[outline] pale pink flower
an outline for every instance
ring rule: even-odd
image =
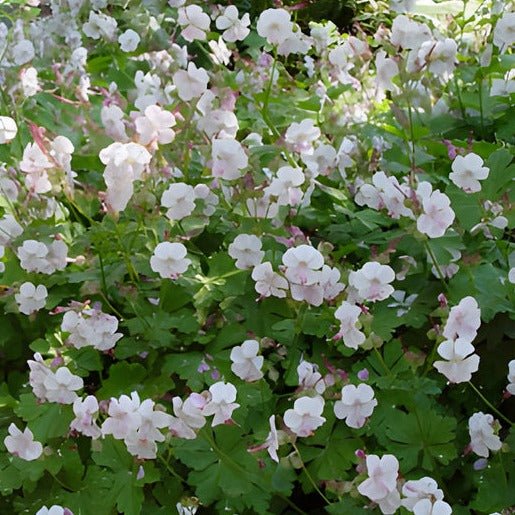
[[[249,27],[250,23],[250,18],[248,13],[244,13],[240,21],[237,7],[233,5],[228,5],[221,15],[216,20],[216,28],[224,31],[222,35],[223,39],[228,42],[243,41],[250,33]]]
[[[172,142],[175,137],[175,132],[171,129],[176,123],[175,117],[171,112],[167,111],[156,105],[150,105],[145,108],[144,115],[136,118],[135,123],[136,130],[139,135],[139,142],[143,145],[147,145],[151,143],[167,144]]]
[[[485,414],[481,412],[477,412],[471,416],[468,423],[469,427],[469,433],[471,440],[470,445],[473,452],[479,456],[487,458],[489,457],[489,451],[497,451],[501,449],[502,443],[498,435],[495,434],[494,430],[495,420],[491,414]]]
[[[259,348],[259,342],[255,340],[245,340],[241,346],[236,346],[231,349],[230,358],[232,362],[231,369],[236,376],[245,381],[252,382],[260,379],[264,376],[261,370],[264,362],[263,356],[258,356]]]
[[[189,5],[183,8],[179,8],[178,15],[178,24],[183,28],[181,35],[186,41],[191,42],[195,40],[206,40],[206,33],[210,27],[210,19],[208,15],[204,13],[201,7],[197,5]]]
[[[299,379],[299,387],[303,390],[313,390],[320,395],[324,393],[326,386],[322,376],[318,370],[318,366],[312,363],[302,360],[297,368],[297,372]]]
[[[181,243],[162,242],[157,245],[150,260],[150,265],[152,270],[157,273],[163,278],[175,278],[184,273],[188,268],[191,263],[190,259],[186,258],[187,254],[187,248]]]
[[[313,153],[313,143],[320,138],[321,132],[319,128],[315,126],[314,120],[310,119],[304,119],[299,123],[293,122],[288,128],[285,134],[285,142],[289,144],[294,151],[301,153]]]
[[[324,257],[320,252],[310,245],[301,245],[289,249],[285,252],[282,258],[283,265],[286,267],[285,272],[286,278],[291,282],[302,285],[311,285],[319,281],[320,275],[320,270],[324,264]]]
[[[336,337],[339,338],[341,337],[345,346],[356,350],[360,345],[364,343],[366,339],[365,334],[358,329],[357,326],[362,311],[360,307],[352,304],[347,301],[343,301],[336,311],[334,317],[340,321],[340,328]]]
[[[70,429],[75,430],[93,439],[98,439],[102,434],[101,430],[96,423],[96,419],[99,409],[98,401],[95,397],[90,395],[83,399],[79,398],[76,399],[73,404],[73,409],[75,416],[70,425]]]
[[[365,425],[367,418],[371,416],[378,401],[374,397],[374,390],[368,385],[362,383],[357,386],[350,384],[343,387],[341,391],[341,400],[335,402],[334,408],[334,412],[337,418],[344,419],[347,425],[352,428],[360,428]]]
[[[387,298],[394,292],[394,288],[390,284],[395,278],[395,274],[392,268],[387,265],[382,265],[378,262],[372,261],[365,264],[360,270],[350,272],[349,277],[349,284],[357,290],[359,296],[367,301],[374,302],[383,300]]]
[[[19,311],[25,315],[29,315],[40,310],[40,309],[45,307],[46,300],[48,296],[48,291],[44,285],[38,285],[37,287],[33,284],[29,282],[24,282],[19,289],[19,293],[15,294],[15,299],[19,307]]]
[[[274,272],[270,262],[266,262],[258,265],[254,268],[251,275],[252,279],[256,282],[255,287],[256,292],[265,297],[274,296],[280,298],[286,297],[286,291],[289,285],[287,280],[276,272]]]
[[[181,220],[191,214],[195,208],[195,199],[196,197],[194,188],[190,185],[185,183],[175,183],[170,185],[168,189],[162,194],[161,201],[161,205],[167,208],[167,217],[171,220]]]
[[[302,191],[300,187],[305,181],[305,176],[302,170],[298,168],[294,168],[290,166],[282,166],[277,172],[277,176],[274,178],[269,186],[265,188],[265,194],[268,196],[276,196],[278,205],[289,205],[294,206],[300,203],[302,196]]]
[[[432,191],[431,185],[427,182],[421,182],[417,190],[417,195],[422,204],[423,212],[419,217],[417,221],[417,230],[431,238],[437,238],[443,236],[448,228],[451,226],[455,218],[455,214],[451,207],[449,198],[438,190]]]
[[[452,383],[460,383],[470,381],[472,374],[478,370],[480,359],[478,355],[474,353],[475,349],[473,345],[467,340],[459,338],[454,341],[450,340],[443,341],[438,347],[436,352],[447,361],[434,361],[434,367],[441,373]]]
[[[261,249],[262,245],[261,239],[254,235],[244,234],[239,234],[228,247],[228,252],[231,257],[236,260],[235,266],[239,269],[246,269],[253,268],[259,265],[265,254]]]
[[[84,385],[82,378],[71,373],[67,367],[59,367],[56,372],[48,375],[47,376],[44,381],[44,386],[46,390],[46,399],[50,402],[56,402],[62,404],[72,404],[77,398],[76,390],[82,389]]]
[[[248,166],[248,157],[241,143],[234,139],[229,139],[213,139],[212,144],[212,176],[219,177],[228,180],[235,180],[242,176],[242,170]]]
[[[481,324],[481,313],[477,301],[471,296],[462,298],[458,305],[452,307],[443,331],[443,337],[453,340],[459,338],[469,342],[473,341],[477,335],[477,332]]]
[[[209,80],[209,77],[207,73],[203,68],[198,68],[193,62],[189,62],[187,70],[178,70],[173,76],[173,82],[177,89],[177,93],[180,99],[184,101],[189,101],[202,95],[206,91]]]
[[[117,439],[125,439],[131,432],[135,432],[141,423],[141,415],[138,410],[140,406],[140,399],[137,392],[132,392],[130,397],[123,395],[118,399],[112,397],[109,404],[108,413],[109,417],[104,421],[101,428],[103,436],[111,434]]]
[[[358,486],[359,493],[367,497],[373,501],[377,501],[384,498],[396,489],[399,466],[399,463],[396,457],[390,454],[386,454],[380,458],[376,455],[368,455],[366,459],[368,478]]]
[[[211,396],[211,398],[204,408],[202,413],[205,415],[214,415],[212,423],[212,427],[225,423],[231,420],[232,412],[240,406],[238,403],[235,403],[237,392],[236,387],[232,384],[221,381],[212,385],[209,389]]]
[[[293,24],[291,21],[291,15],[285,9],[266,9],[261,13],[257,23],[257,31],[260,36],[267,39],[270,44],[280,44],[290,36],[293,30]]]
[[[304,396],[295,401],[293,409],[288,409],[285,413],[283,418],[286,426],[299,437],[304,437],[311,436],[316,429],[325,423],[326,419],[321,416],[324,408],[325,403],[323,398],[319,396],[313,397]]]
[[[34,437],[32,432],[27,426],[22,433],[14,423],[10,423],[8,430],[9,434],[4,440],[5,446],[10,453],[26,461],[32,461],[37,459],[43,454],[43,447],[41,443],[34,441]]]
[[[454,184],[468,193],[473,193],[481,191],[481,185],[479,181],[487,178],[489,174],[489,168],[484,166],[483,159],[478,155],[474,153],[469,153],[465,156],[457,155],[451,166],[452,171],[449,175],[449,177]]]
[[[13,140],[16,136],[18,129],[17,125],[14,119],[10,117],[6,116],[0,116],[0,144],[8,143]]]

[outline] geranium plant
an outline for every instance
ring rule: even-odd
[[[33,0],[25,2],[10,0],[0,6],[0,311],[0,512],[60,515],[195,513],[474,514],[510,513],[515,504],[514,353],[515,250],[511,240],[514,125],[513,121],[515,13],[498,0],[426,3],[410,0],[362,3],[326,2],[201,2],[193,0]]]

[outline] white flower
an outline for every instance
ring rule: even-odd
[[[485,414],[481,412],[477,412],[472,415],[469,420],[469,433],[471,440],[470,446],[473,452],[482,457],[488,458],[490,449],[492,451],[498,451],[502,447],[502,443],[498,435],[494,434],[494,428],[495,420],[491,414]]]
[[[312,389],[319,394],[323,394],[326,388],[326,385],[321,374],[318,371],[318,366],[309,362],[302,360],[297,368],[297,372],[299,379],[299,387],[304,390],[308,390]]]
[[[183,29],[181,33],[182,36],[186,41],[191,42],[195,40],[206,40],[206,31],[208,31],[210,26],[210,19],[208,15],[204,13],[201,7],[197,5],[191,5],[179,9],[178,14],[178,23]]]
[[[38,285],[37,287],[33,284],[29,282],[24,282],[19,289],[19,293],[15,294],[15,299],[19,307],[20,312],[26,315],[29,315],[39,310],[45,306],[46,301],[48,294],[46,287],[43,285]]]
[[[176,123],[175,117],[171,112],[167,111],[156,105],[150,105],[145,108],[144,116],[140,116],[135,119],[135,123],[136,131],[139,135],[139,142],[143,145],[147,145],[154,142],[161,144],[167,144],[172,142],[175,137],[175,132],[171,129]]]
[[[140,399],[137,392],[132,392],[130,399],[127,395],[123,395],[118,399],[112,397],[109,404],[108,413],[109,417],[103,422],[101,429],[103,436],[111,434],[117,439],[125,439],[131,432],[135,432],[141,423],[141,415],[138,411],[140,406]]]
[[[390,492],[383,498],[379,499],[375,501],[378,505],[381,511],[385,515],[392,515],[396,513],[401,504],[400,494],[398,490],[396,488]]]
[[[421,182],[418,187],[416,192],[419,199],[422,203],[423,213],[417,220],[417,228],[421,233],[425,234],[431,238],[437,238],[443,236],[445,232],[452,224],[455,218],[455,214],[450,205],[450,199],[438,190],[432,191],[431,185],[427,182]]]
[[[452,171],[449,176],[453,183],[468,193],[473,193],[481,191],[481,185],[479,181],[488,178],[490,168],[483,166],[484,163],[481,157],[474,153],[470,153],[465,156],[457,155],[452,164]]]
[[[95,397],[90,395],[83,399],[79,398],[76,399],[73,404],[73,410],[76,418],[70,423],[70,429],[74,430],[87,436],[93,439],[99,438],[102,434],[100,429],[96,423],[95,419],[98,414],[99,408],[98,402]]]
[[[210,400],[203,409],[203,413],[206,415],[214,415],[212,423],[212,427],[225,423],[231,419],[232,412],[240,406],[239,404],[234,402],[236,399],[237,391],[234,385],[221,381],[212,385],[209,389],[211,396]]]
[[[31,40],[23,39],[12,48],[13,59],[16,65],[22,65],[27,63],[33,59],[35,55],[35,50]]]
[[[270,185],[264,189],[267,196],[276,196],[278,205],[289,205],[294,206],[300,203],[302,196],[302,190],[298,187],[305,182],[305,176],[301,169],[288,166],[282,166],[277,172],[277,177],[273,179]]]
[[[27,174],[25,181],[28,188],[32,190],[36,193],[44,193],[48,192],[53,188],[48,178],[47,169],[54,167],[54,166],[37,143],[28,143],[24,150],[22,160],[19,164],[20,170]]]
[[[279,458],[277,452],[279,448],[278,433],[276,428],[275,419],[275,415],[271,415],[269,419],[270,431],[265,442],[266,447],[267,451],[273,461],[279,463]]]
[[[185,272],[191,263],[190,259],[186,258],[187,250],[185,246],[180,243],[162,242],[157,245],[150,260],[150,265],[153,271],[158,273],[163,278],[175,278]]]
[[[457,44],[453,39],[447,38],[441,41],[427,41],[423,42],[417,54],[417,60],[420,65],[426,63],[429,71],[437,75],[444,77],[448,77],[454,70],[456,61]]]
[[[47,376],[44,381],[44,386],[46,390],[46,399],[50,402],[56,402],[62,404],[72,404],[77,398],[75,391],[80,389],[84,386],[82,378],[71,373],[67,367],[59,367],[55,373],[52,373]]]
[[[340,329],[337,335],[338,338],[342,338],[345,346],[356,350],[366,339],[365,334],[358,329],[357,326],[360,314],[362,313],[361,308],[344,300],[336,311],[334,317],[340,321]]]
[[[251,276],[254,281],[256,281],[255,288],[256,292],[265,297],[274,296],[280,298],[284,298],[286,295],[286,291],[288,288],[288,281],[283,277],[274,271],[270,262],[266,262],[258,265],[253,269]]]
[[[324,289],[320,284],[316,283],[309,285],[291,283],[290,287],[292,298],[297,301],[305,301],[314,306],[319,306],[323,303],[324,297]]]
[[[129,29],[122,34],[118,37],[118,42],[122,51],[125,52],[134,52],[136,49],[140,41],[140,37],[136,31]]]
[[[17,125],[14,119],[10,117],[6,116],[0,116],[0,144],[8,143],[14,139],[16,135],[18,130]]]
[[[201,206],[203,205],[202,211],[205,216],[210,216],[214,214],[216,210],[216,207],[219,203],[219,199],[217,195],[211,191],[209,187],[205,184],[198,184],[194,187],[194,191],[196,200],[201,200]]]
[[[115,140],[123,143],[128,141],[125,126],[123,121],[124,113],[122,109],[114,104],[103,106],[101,110],[101,120],[108,136]]]
[[[376,66],[376,83],[380,89],[389,90],[393,90],[395,86],[392,82],[393,78],[399,74],[399,68],[397,62],[391,58],[387,58],[385,50],[381,50],[376,53],[376,58],[375,62]]]
[[[123,335],[116,332],[118,328],[118,321],[116,317],[106,314],[99,310],[87,308],[79,312],[70,310],[64,314],[61,326],[61,330],[68,333],[67,342],[72,344],[77,349],[87,346],[92,346],[96,349],[102,351],[106,351],[114,347],[117,342]]]
[[[267,9],[261,13],[257,23],[257,31],[260,36],[267,39],[268,42],[273,45],[275,44],[279,45],[291,36],[293,29],[293,24],[291,21],[291,15],[285,9]]]
[[[493,43],[503,52],[509,48],[515,41],[515,12],[507,12],[509,13],[504,13],[502,17],[498,20],[496,25],[494,31]]]
[[[261,249],[262,245],[261,239],[254,235],[244,234],[239,234],[229,246],[228,248],[228,252],[231,257],[236,260],[235,266],[239,269],[246,269],[253,268],[260,264],[265,254]]]
[[[46,400],[46,389],[44,385],[45,379],[54,373],[44,364],[41,354],[37,353],[34,356],[34,360],[28,360],[27,363],[30,369],[29,378],[29,383],[33,390],[34,395],[41,400]]]
[[[161,206],[168,208],[166,215],[171,220],[181,220],[191,214],[195,208],[195,191],[193,187],[185,183],[175,183],[170,185],[168,189],[163,194],[161,198]]]
[[[12,215],[6,214],[0,220],[0,245],[6,245],[19,236],[23,233],[23,228],[16,220]]]
[[[202,68],[198,68],[194,63],[190,62],[187,70],[178,70],[173,76],[173,82],[177,89],[178,96],[184,101],[188,101],[201,96],[206,91],[209,80],[209,77],[206,71]]]
[[[507,378],[508,379],[508,383],[507,390],[510,394],[515,395],[515,359],[509,362],[508,367],[509,365],[509,370]]]
[[[402,501],[402,506],[412,512],[420,511],[420,509],[425,507],[426,503],[420,504],[421,501],[429,500],[430,508],[433,500],[434,502],[443,500],[443,491],[439,489],[436,481],[429,477],[424,477],[418,480],[412,480],[405,482],[402,488],[402,494],[406,497]],[[427,513],[431,514],[431,510]]]
[[[303,396],[295,401],[293,409],[288,409],[285,413],[283,418],[286,426],[299,437],[304,437],[311,436],[316,429],[325,423],[326,419],[321,416],[325,405],[324,399],[320,396],[312,397]]]
[[[248,166],[248,157],[244,150],[243,146],[236,139],[213,139],[212,144],[212,175],[216,177],[220,177],[227,180],[231,180],[238,179],[241,175],[241,171]]]
[[[426,24],[422,24],[412,20],[403,15],[395,16],[392,26],[391,43],[396,46],[400,46],[405,49],[414,49],[419,47],[425,41],[431,38],[431,32],[429,28]]]
[[[255,340],[245,340],[241,346],[236,346],[231,349],[230,358],[232,362],[230,370],[241,379],[250,382],[258,380],[264,376],[261,370],[264,360],[263,356],[258,356],[259,348],[259,342]]]
[[[345,286],[339,282],[341,275],[340,271],[336,268],[332,268],[327,265],[323,265],[319,279],[319,283],[323,290],[323,295],[324,299],[329,300],[333,300],[344,290]]]
[[[9,434],[4,440],[5,447],[7,448],[8,452],[26,461],[32,461],[37,459],[42,455],[43,449],[42,444],[34,440],[33,434],[27,426],[22,433],[14,423],[10,423],[8,430]]]
[[[48,509],[45,505],[37,511],[35,515],[67,515],[72,512],[69,511],[71,510],[66,510],[62,507],[58,505],[53,505],[49,508]]]
[[[371,302],[381,301],[389,297],[394,292],[394,288],[390,284],[395,278],[395,274],[392,268],[387,265],[382,265],[377,262],[367,262],[360,270],[350,272],[349,277],[349,284],[356,289],[360,297]]]
[[[84,33],[89,37],[96,40],[102,38],[112,41],[115,39],[117,28],[117,21],[113,18],[102,13],[97,13],[90,10],[88,22],[84,24],[82,28]]]
[[[452,307],[443,331],[443,337],[453,340],[459,338],[469,342],[473,341],[481,324],[481,313],[477,301],[471,296],[462,298],[458,305]]]
[[[150,161],[152,156],[144,146],[134,142],[126,143],[115,142],[100,151],[99,156],[102,163],[106,165],[106,169],[103,175],[109,187],[108,175],[111,169],[118,169],[123,168],[125,177],[129,180],[139,180],[146,166]]]
[[[240,21],[239,14],[237,7],[229,4],[225,9],[221,15],[216,20],[216,27],[220,30],[224,30],[222,37],[228,42],[242,41],[247,37],[250,32],[248,28],[250,24],[250,18],[248,13],[245,13]]]
[[[22,245],[17,250],[17,254],[22,268],[27,271],[48,274],[52,274],[57,270],[63,270],[66,266],[67,253],[68,247],[62,240],[55,240],[49,245],[33,240],[25,240]]]
[[[386,497],[396,489],[399,463],[396,457],[390,454],[386,454],[380,458],[376,455],[367,455],[366,460],[368,478],[358,486],[359,493],[367,497],[373,501],[377,501]]]
[[[459,338],[454,341],[450,340],[443,341],[438,347],[436,352],[447,361],[435,361],[434,366],[439,372],[446,376],[451,383],[458,383],[470,381],[472,374],[478,370],[480,359],[478,355],[474,354],[475,350],[474,346],[466,339]]]
[[[329,174],[336,166],[338,160],[336,150],[332,145],[326,144],[320,144],[312,154],[307,153],[303,153],[301,157],[306,166],[311,173],[313,177],[315,177],[320,174],[325,175]]]
[[[452,515],[452,509],[449,504],[442,500],[437,500],[433,502],[431,499],[421,499],[414,507],[413,512],[416,515]]]
[[[116,142],[101,150],[99,154],[100,159],[106,166],[104,173],[104,180],[107,186],[106,203],[114,212],[124,211],[133,193],[133,182],[140,179],[152,156],[145,147],[137,143],[132,142],[126,143]]]
[[[357,386],[349,384],[343,387],[341,391],[341,400],[334,403],[334,412],[337,418],[344,419],[347,425],[352,428],[362,428],[366,422],[367,417],[371,416],[378,401],[374,397],[374,391],[369,385],[361,384]]]
[[[277,49],[277,54],[283,56],[287,56],[293,53],[306,54],[311,47],[311,39],[305,35],[300,31],[290,33],[290,36],[280,43]]]
[[[20,77],[23,94],[26,98],[33,96],[39,91],[41,90],[38,80],[38,74],[37,70],[33,67],[29,67],[27,68],[23,68],[20,73]]]
[[[207,403],[206,397],[196,393],[191,393],[184,403],[179,397],[174,397],[172,401],[175,417],[172,417],[169,428],[173,436],[186,439],[195,439],[197,435],[195,431],[201,428],[205,425],[206,421],[202,411]]]
[[[295,152],[304,153],[313,153],[313,143],[320,138],[321,132],[319,128],[315,126],[315,122],[311,119],[304,119],[299,123],[293,122],[288,128],[285,134],[285,142],[289,144]]]
[[[285,272],[286,278],[291,282],[302,285],[311,285],[319,281],[320,275],[320,270],[324,263],[324,257],[318,250],[308,245],[300,245],[300,246],[288,249],[284,254],[282,258],[283,265],[286,267]]]

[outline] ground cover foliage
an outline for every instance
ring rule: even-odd
[[[58,0],[9,1],[0,4],[0,364],[0,512],[61,515],[233,513],[244,514],[332,513],[508,514],[515,503],[514,431],[515,357],[513,350],[515,255],[511,239],[515,84],[513,76],[515,13],[502,1],[254,2]]]

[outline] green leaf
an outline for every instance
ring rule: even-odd
[[[453,417],[443,417],[430,410],[426,410],[422,413],[417,411],[407,414],[398,410],[392,410],[387,422],[386,434],[390,441],[387,449],[397,456],[402,463],[402,469],[404,473],[408,472],[419,465],[426,470],[432,471],[437,467],[436,462],[446,464],[457,456],[456,448],[453,442],[455,437],[456,421]]]

